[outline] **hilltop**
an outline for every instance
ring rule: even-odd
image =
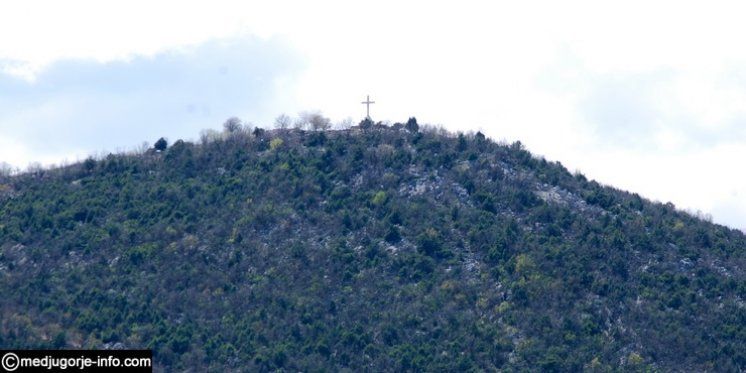
[[[503,370],[588,371],[644,370],[731,371],[746,370],[746,238],[742,232],[719,226],[635,194],[602,185],[528,152],[520,143],[499,144],[480,134],[459,134],[401,125],[313,131],[283,129],[243,131],[239,128],[195,143],[181,141],[139,154],[115,154],[52,170],[38,170],[0,180],[0,345],[10,348],[153,348],[158,371],[264,370],[313,371]]]

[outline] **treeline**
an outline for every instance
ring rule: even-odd
[[[391,124],[366,122],[336,130],[317,127],[263,129],[230,119],[221,132],[206,132],[199,142],[168,141],[139,154],[107,155],[63,168],[20,175],[1,181],[7,193],[0,192],[0,289],[5,297],[0,309],[0,344],[13,348],[92,348],[111,347],[152,348],[160,370],[340,370],[407,371],[532,370],[555,371],[598,370],[742,370],[746,365],[746,313],[742,304],[746,291],[743,234],[598,183],[567,171],[561,164],[532,156],[520,143],[498,144],[480,134],[451,133],[420,125],[414,120]]]

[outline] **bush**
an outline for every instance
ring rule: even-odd
[[[270,141],[270,149],[273,150],[274,150],[279,147],[282,146],[283,142],[284,141],[280,138],[275,138]]]

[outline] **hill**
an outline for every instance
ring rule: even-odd
[[[719,226],[633,194],[607,187],[567,171],[561,164],[533,156],[519,144],[498,144],[479,134],[452,134],[431,129],[377,126],[334,131],[238,130],[195,143],[179,141],[161,151],[106,156],[59,169],[34,171],[0,180],[0,345],[9,348],[153,348],[157,370],[176,371],[275,370],[300,371],[340,370],[359,371],[481,370],[604,371],[630,370],[737,371],[746,369],[746,237],[740,232]]]

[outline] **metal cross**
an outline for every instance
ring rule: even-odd
[[[366,118],[369,119],[370,119],[369,109],[370,105],[375,103],[374,101],[370,101],[370,98],[368,94],[366,101],[360,103],[365,104],[366,104]]]

